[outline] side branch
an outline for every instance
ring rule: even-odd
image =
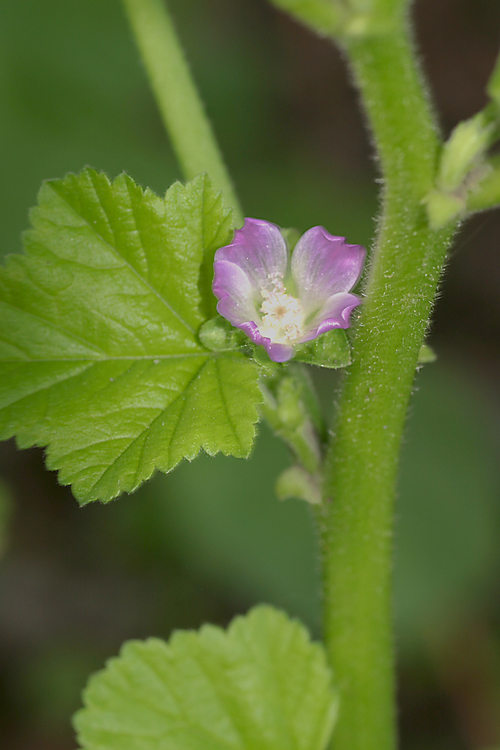
[[[234,209],[236,226],[243,224],[243,214],[211,126],[205,112],[166,6],[164,0],[123,0],[127,15],[139,49],[165,125],[186,180],[192,179],[200,173],[208,173],[215,187],[224,194],[226,205]]]

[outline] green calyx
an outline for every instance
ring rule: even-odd
[[[324,435],[324,427],[312,383],[305,369],[298,365],[293,364],[286,367],[278,367],[273,374],[262,378],[260,386],[263,397],[261,413],[275,433],[288,445],[299,464],[312,475],[319,471],[321,460],[321,439]]]
[[[345,331],[341,329],[334,329],[321,335],[312,341],[299,345],[296,350],[295,361],[330,369],[335,369],[347,367],[351,361],[351,351],[349,342]]]
[[[497,187],[498,179],[497,174],[491,181],[491,174],[495,169],[493,164],[487,161],[487,153],[490,148],[500,137],[500,65],[498,61],[487,87],[491,101],[484,109],[471,118],[458,124],[443,147],[440,156],[435,186],[424,199],[430,224],[433,229],[437,230],[469,212],[489,208],[500,203],[500,192]]]
[[[203,323],[198,332],[198,337],[201,344],[207,349],[214,352],[230,350],[242,348],[248,339],[242,332],[234,328],[224,317],[217,316]]]

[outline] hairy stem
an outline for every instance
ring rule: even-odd
[[[392,628],[392,543],[395,487],[402,434],[416,366],[453,229],[431,231],[421,201],[433,185],[439,141],[403,19],[399,28],[383,36],[347,41],[346,48],[373,133],[384,181],[383,209],[364,302],[356,334],[352,367],[348,370],[340,400],[335,436],[328,449],[324,490],[324,509],[321,520],[324,580],[324,624],[327,649],[341,692],[341,710],[333,741],[334,750],[393,750],[396,746],[394,658]]]
[[[243,225],[243,215],[211,126],[207,117],[170,17],[164,0],[123,0],[126,11],[166,128],[186,179],[191,179],[201,173],[207,172],[217,189],[224,194],[226,204],[234,208],[236,226]]]

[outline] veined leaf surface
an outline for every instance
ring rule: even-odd
[[[92,677],[84,695],[85,708],[76,714],[75,723],[81,745],[85,750],[231,750],[324,750],[330,738],[337,712],[337,697],[322,645],[311,642],[304,626],[269,606],[258,606],[244,617],[237,617],[226,632],[208,624],[198,632],[176,632],[168,643],[158,639],[128,642],[123,648],[120,656],[109,661],[105,670]]]
[[[48,468],[59,470],[60,482],[72,485],[75,496],[83,503],[98,499],[106,502],[124,491],[131,492],[157,469],[169,471],[184,457],[192,460],[199,451],[247,456],[253,441],[259,396],[256,367],[238,352],[209,353],[198,341],[196,331],[214,306],[208,282],[208,267],[216,247],[231,240],[231,217],[205,175],[186,185],[174,184],[163,200],[123,175],[111,183],[105,176],[87,168],[79,175],[43,184],[38,206],[31,211],[32,229],[25,234],[25,254],[8,257],[6,268],[0,270],[0,439],[16,435],[19,446],[46,445]]]

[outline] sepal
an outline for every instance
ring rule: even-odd
[[[226,319],[219,315],[203,323],[198,332],[198,337],[201,344],[207,349],[214,352],[240,349],[244,347],[246,338],[242,332],[232,326]]]
[[[321,335],[316,339],[298,346],[295,355],[295,361],[324,368],[334,369],[343,368],[349,366],[351,362],[351,348],[345,331],[341,329],[333,329]]]

